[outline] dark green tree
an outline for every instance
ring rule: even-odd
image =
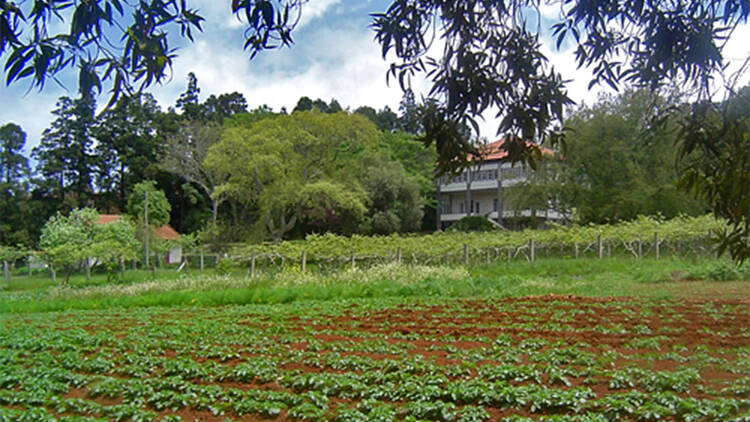
[[[157,171],[158,157],[162,148],[163,139],[160,135],[159,127],[161,111],[155,99],[149,93],[132,96],[122,96],[114,107],[106,110],[98,117],[99,123],[96,130],[97,145],[95,151],[100,163],[97,176],[97,185],[103,200],[99,203],[103,209],[107,205],[112,205],[121,210],[125,208],[128,194],[133,185],[141,181],[154,178]]]
[[[187,77],[188,81],[187,87],[185,92],[181,93],[176,101],[175,106],[177,110],[180,110],[183,117],[189,120],[199,120],[203,118],[202,108],[199,102],[200,89],[198,86],[197,78],[193,72],[190,72]]]
[[[508,189],[507,196],[516,209],[548,209],[551,205],[562,211],[574,211],[574,217],[581,223],[607,223],[634,219],[640,215],[660,215],[669,219],[680,214],[696,215],[707,211],[706,205],[680,190],[677,185],[679,170],[677,163],[678,150],[674,145],[674,135],[678,122],[674,118],[662,121],[657,127],[651,117],[652,109],[666,109],[670,105],[677,107],[676,101],[644,90],[627,90],[619,95],[602,95],[594,105],[580,107],[568,117],[569,132],[565,151],[554,158],[548,157],[536,172],[527,171],[528,178]]]
[[[419,111],[419,107],[416,101],[413,91],[408,87],[405,91],[399,106],[399,129],[405,132],[416,135],[421,132],[421,128]]]
[[[37,170],[43,178],[42,183],[59,202],[68,201],[73,208],[82,208],[89,204],[94,194],[93,186],[94,174],[98,164],[97,158],[93,153],[94,134],[96,122],[94,115],[96,105],[91,95],[84,95],[75,100],[65,97],[60,97],[55,110],[51,113],[56,117],[49,128],[43,132],[41,142],[32,152],[32,157],[37,160]]]
[[[715,215],[727,219],[728,223],[726,229],[719,233],[719,252],[729,251],[736,260],[743,261],[750,259],[750,86],[746,86],[723,102],[717,103],[705,101],[692,104],[685,116],[678,137],[682,162],[681,185],[710,203]]]
[[[314,106],[313,102],[309,97],[305,96],[304,96],[299,99],[297,104],[293,110],[293,112],[302,111],[310,111],[312,110]]]
[[[362,225],[361,230],[368,234],[389,234],[399,232],[412,232],[420,229],[423,215],[425,199],[420,193],[420,186],[413,176],[408,173],[400,163],[389,158],[386,154],[368,154],[361,158],[363,169],[360,173],[360,177],[362,185],[369,197],[368,209],[366,222]]]
[[[202,118],[220,125],[225,119],[238,114],[247,113],[247,101],[241,93],[237,92],[223,94],[217,96],[211,94],[202,105]]]
[[[382,110],[378,111],[376,119],[378,119],[376,123],[378,127],[381,131],[387,132],[391,132],[396,131],[399,127],[399,122],[398,115],[394,112],[386,105]]]
[[[12,123],[8,123],[0,128],[0,183],[5,184],[15,184],[20,183],[21,179],[28,176],[29,172],[28,160],[22,153],[26,140],[27,135],[20,126]]]
[[[27,158],[22,154],[26,139],[26,134],[21,127],[12,123],[0,127],[0,216],[0,245],[13,246],[18,244],[31,246],[33,237],[30,231],[30,222],[32,218],[28,188],[30,176],[30,171]]]
[[[367,106],[361,106],[354,110],[354,113],[363,115],[367,118],[373,123],[377,125],[377,112],[373,107]]]

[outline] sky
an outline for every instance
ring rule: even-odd
[[[293,34],[295,44],[290,48],[262,52],[250,62],[248,52],[243,50],[243,26],[228,10],[228,3],[211,0],[192,0],[188,3],[206,19],[203,32],[194,34],[195,43],[181,42],[169,81],[148,89],[155,97],[163,109],[173,105],[179,94],[185,90],[187,73],[196,73],[202,100],[213,94],[217,95],[237,91],[245,95],[250,110],[265,104],[277,111],[284,107],[291,111],[301,96],[330,101],[333,97],[344,107],[353,110],[364,104],[379,109],[388,106],[396,112],[403,94],[397,82],[386,83],[386,73],[390,62],[382,58],[379,44],[374,39],[369,14],[386,10],[390,2],[386,0],[312,0],[304,6],[302,18]],[[42,133],[53,119],[51,113],[59,96],[75,97],[77,86],[73,77],[62,79],[65,88],[50,81],[42,91],[28,89],[29,83],[23,80],[8,87],[0,83],[0,125],[12,122],[20,125],[28,134],[25,155],[29,155],[32,148],[38,144]],[[611,92],[601,87],[587,89],[591,72],[576,68],[571,45],[556,51],[548,36],[550,31],[542,26],[544,50],[551,63],[569,82],[567,86],[569,96],[576,102],[593,103],[600,91]],[[725,51],[725,55],[733,65],[750,54],[750,24],[737,28]],[[480,124],[481,136],[493,140],[497,125],[495,109],[485,113],[485,121]],[[412,86],[418,97],[427,93],[429,86],[424,79],[415,79]],[[105,104],[109,98],[106,91],[99,98],[100,104]],[[555,10],[543,9],[542,14],[557,14]]]

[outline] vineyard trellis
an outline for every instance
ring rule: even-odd
[[[358,266],[369,266],[388,263],[400,263],[426,265],[472,265],[503,260],[507,262],[521,260],[533,262],[541,255],[573,258],[610,256],[614,254],[626,254],[638,260],[649,255],[658,259],[666,254],[681,255],[712,253],[711,232],[723,226],[722,222],[709,216],[697,217],[680,217],[669,220],[645,217],[629,222],[607,225],[559,226],[546,230],[509,231],[482,233],[442,232],[426,235],[405,236],[396,234],[388,236],[341,236],[330,234],[310,235],[303,240],[247,245],[234,248],[227,257],[237,265],[246,266],[251,276],[261,269],[281,270],[291,266],[303,271],[314,267],[318,272]]]

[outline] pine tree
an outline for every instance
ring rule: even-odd
[[[51,113],[57,117],[43,133],[41,143],[32,152],[32,157],[38,161],[37,169],[43,178],[42,185],[48,189],[52,195],[60,201],[70,201],[70,205],[81,208],[89,205],[93,195],[93,177],[98,161],[92,150],[94,140],[93,133],[96,123],[94,113],[96,105],[92,95],[85,95],[75,100],[62,96],[57,103],[57,108]]]

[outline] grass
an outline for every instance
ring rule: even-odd
[[[53,282],[47,271],[34,271],[30,277],[25,270],[18,270],[13,273],[9,284],[4,280],[0,280],[0,286],[6,286],[2,290],[9,292],[37,291],[50,289],[58,286],[61,282],[62,276],[58,274],[58,283]],[[145,281],[162,280],[170,280],[178,278],[180,276],[175,269],[169,268],[157,269],[153,274],[147,270],[127,270],[123,278],[117,281],[118,284],[131,284]],[[81,274],[73,274],[68,283],[71,288],[83,288],[93,286],[100,286],[112,283],[104,272],[92,272],[90,280],[86,280],[85,275]]]
[[[173,270],[162,270],[154,276],[149,272],[129,271],[121,283],[114,285],[107,284],[105,275],[97,275],[87,282],[79,277],[72,279],[70,287],[61,288],[38,276],[29,278],[17,277],[8,289],[0,293],[0,313],[37,312],[118,307],[183,306],[212,306],[257,303],[287,303],[308,300],[329,300],[380,297],[512,297],[548,294],[567,294],[583,296],[645,296],[661,298],[678,298],[694,295],[729,297],[749,292],[750,266],[738,267],[728,261],[709,259],[647,259],[636,261],[631,258],[613,257],[600,260],[592,258],[577,259],[545,258],[531,264],[523,262],[499,263],[474,267],[467,271],[459,267],[384,266],[363,270],[349,270],[326,275],[302,274],[292,271],[275,274],[260,275],[250,280],[243,274],[216,276],[212,271],[178,274]]]

